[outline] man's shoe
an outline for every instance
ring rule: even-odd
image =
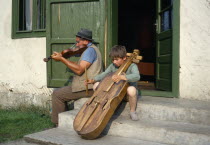
[[[57,128],[58,127],[58,123],[54,123],[53,126],[53,128]]]

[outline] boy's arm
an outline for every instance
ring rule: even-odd
[[[95,82],[100,81],[109,73],[113,71],[112,70],[113,64],[110,64],[106,70],[100,74],[96,76],[95,76],[94,80]]]
[[[117,83],[121,80],[127,80],[127,79],[124,74],[120,75],[114,75],[112,76],[112,80]]]
[[[130,69],[130,73],[125,75],[125,77],[126,77],[128,82],[136,82],[140,80],[140,73],[138,68],[136,64],[133,63],[130,67],[132,67]]]
[[[102,80],[108,73],[112,72],[112,68],[113,66],[112,65],[114,64],[110,64],[109,67],[104,71],[106,72],[103,72],[100,74],[94,77],[96,78],[89,80],[85,81],[85,85],[89,84],[93,84],[94,83]]]

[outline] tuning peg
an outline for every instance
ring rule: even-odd
[[[139,63],[141,61],[136,59],[135,59],[131,60],[135,63]]]
[[[132,55],[132,53],[128,53],[125,55],[130,56]]]
[[[140,54],[140,51],[138,49],[134,49],[134,51],[132,51],[138,55]]]
[[[141,60],[144,58],[141,56],[137,56],[136,59]]]

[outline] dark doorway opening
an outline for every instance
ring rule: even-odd
[[[143,59],[138,65],[141,75],[141,80],[140,78],[139,85],[140,89],[150,89],[154,90],[155,88],[155,75],[156,53],[156,37],[155,39],[156,33],[156,25],[155,27],[156,19],[156,0],[138,0],[140,1],[132,0],[119,0],[118,3],[118,44],[126,46],[128,52],[132,52],[134,48],[135,49],[139,49],[140,51],[140,55],[143,56]]]

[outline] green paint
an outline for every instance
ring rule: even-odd
[[[32,30],[30,31],[19,31],[19,0],[12,0],[12,35],[12,39],[22,38],[39,37],[45,37],[46,35],[46,31],[44,27],[42,29],[38,29],[37,22],[37,17],[38,13],[37,8],[37,0],[33,0],[33,7],[32,26]],[[45,0],[42,0],[42,1],[41,5],[43,6],[41,10],[41,12],[44,16],[45,10]],[[42,26],[44,26],[44,19],[41,20]]]
[[[82,28],[86,28],[92,30],[93,34],[94,43],[98,46],[102,54],[104,53],[104,34],[104,18],[104,8],[103,10],[104,5],[103,1],[95,0],[96,1],[90,0],[86,0],[80,1],[76,0],[54,0],[52,1],[47,1],[47,17],[48,21],[47,22],[47,56],[49,56],[55,51],[59,52],[72,46],[75,42],[75,36],[78,31]],[[56,62],[52,60],[47,63],[47,83],[48,87],[61,87],[66,85],[70,85],[73,75],[70,69],[68,69],[65,65],[60,62]],[[71,56],[70,61],[76,61],[79,59]]]
[[[163,67],[158,70],[162,70],[160,77],[161,75],[161,77],[165,76],[164,72],[165,74],[166,72],[166,78],[169,78],[169,73],[171,77],[171,79],[168,79],[168,82],[165,79],[164,85],[162,84],[162,80],[159,81],[157,85],[163,85],[163,89],[164,88],[170,91],[154,91],[142,90],[139,92],[143,95],[157,96],[170,97],[179,97],[179,52],[180,26],[180,0],[174,0],[173,3],[173,18],[172,22],[173,27],[173,31],[171,33],[170,31],[166,32],[167,34],[160,35],[158,36],[162,41],[163,37],[170,38],[165,35],[169,35],[170,32],[172,37],[171,39],[173,44],[170,44],[169,40],[165,40],[169,42],[163,42],[170,46],[171,45],[173,45],[172,46],[171,50],[168,50],[165,49],[165,46],[163,46],[163,47],[165,50],[157,51],[158,52],[163,52],[163,53],[167,52],[169,55],[170,51],[171,51],[172,54],[162,58],[156,58],[159,60],[157,61],[168,62],[168,64],[171,64],[171,69],[170,69],[169,65],[165,67],[166,70],[169,70],[165,72],[164,67]],[[160,12],[164,12],[162,11],[167,10],[167,8],[163,10],[160,11],[160,0],[157,0],[158,3],[157,8]],[[158,32],[160,32],[160,26],[158,29]],[[167,82],[170,86],[166,86]],[[171,62],[169,61],[170,59],[171,61]],[[170,72],[170,70],[171,71],[171,75]]]

